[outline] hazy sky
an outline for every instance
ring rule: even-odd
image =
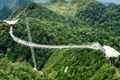
[[[44,3],[50,0],[33,0],[36,2],[40,2]]]
[[[106,2],[111,3],[112,2],[118,4],[120,4],[120,0],[96,0],[98,1],[106,3]],[[36,2],[40,2],[44,3],[50,0],[33,0]],[[69,0],[67,0],[67,1],[68,1]]]
[[[111,3],[112,2],[118,4],[120,4],[120,0],[96,0],[102,2],[103,2],[107,3],[105,2]]]
[[[44,3],[49,1],[51,0],[33,0],[36,2],[43,2]],[[70,0],[65,0],[68,1],[72,1]]]

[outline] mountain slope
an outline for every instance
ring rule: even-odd
[[[69,1],[65,3],[64,0],[63,1],[62,3],[62,1],[58,1],[54,3],[48,4],[50,5],[46,5],[44,6],[58,14],[65,16],[75,16],[75,15],[79,9],[83,9],[84,8],[90,3],[96,1],[94,0],[71,0],[69,3]]]
[[[63,45],[70,45],[75,44],[80,45],[93,42],[99,42],[103,45],[107,45],[111,46],[117,50],[119,51],[120,43],[119,30],[120,32],[119,23],[119,6],[107,6],[107,10],[106,7],[100,4],[101,5],[94,3],[96,2],[91,2],[93,3],[90,3],[82,9],[80,8],[77,13],[79,13],[74,17],[70,17],[64,16],[59,14],[59,12],[55,12],[45,7],[34,4],[30,4],[32,5],[24,12],[28,15],[23,14],[20,16],[20,20],[19,21],[14,28],[14,34],[22,39],[28,41],[26,25],[26,18],[28,18],[29,25],[33,40],[33,42],[40,44]],[[88,49],[60,49],[62,50],[54,49],[35,49],[35,55],[37,63],[37,67],[38,69],[43,71],[44,75],[42,79],[45,80],[57,80],[119,80],[120,78],[119,76],[120,72],[119,63],[117,67],[113,66],[110,65],[108,60],[104,57],[104,55],[101,51],[97,51]],[[0,53],[0,57],[3,58],[3,57],[7,58],[14,63],[1,61],[0,72],[1,70],[1,76],[4,75],[3,79],[9,79],[9,77],[13,79],[18,80],[15,78],[30,80],[33,76],[33,80],[41,80],[41,76],[37,71],[35,74],[32,72],[32,68],[30,65],[26,65],[28,63],[32,65],[33,64],[32,62],[30,48],[16,43],[14,42],[13,41],[9,35],[8,30],[9,32],[9,27],[6,23],[1,23],[0,26],[0,47]],[[17,11],[13,17],[17,14],[21,12],[22,9],[23,11],[23,7],[22,7],[17,10]],[[103,10],[107,14],[108,18],[105,18],[102,14]],[[25,64],[20,64],[20,63],[25,61],[26,62],[24,67],[22,66]],[[108,20],[107,25],[105,21],[100,21],[105,19],[106,22]],[[19,63],[15,63],[16,62],[21,62]],[[4,66],[6,67],[2,67],[2,65]],[[83,5],[80,6],[83,7]],[[10,75],[8,76],[5,75]]]
[[[35,4],[31,4],[31,5],[26,11],[27,16],[24,15],[26,14],[23,14],[19,17],[21,18],[18,23],[17,25],[16,23],[16,27],[14,31],[15,35],[23,39],[28,40],[26,27],[26,23],[25,18],[28,18],[29,20],[30,27],[33,39],[34,42],[41,43],[51,43],[52,41],[46,39],[52,38],[52,36],[47,33],[47,29],[44,27],[42,26],[47,26],[47,27],[55,25],[58,25],[59,27],[59,24],[63,25],[63,21],[66,19],[62,16],[58,15],[55,13],[49,10],[48,9],[41,6],[39,6]],[[30,49],[15,43],[11,38],[7,32],[9,31],[9,26],[4,24],[0,26],[1,29],[0,36],[3,38],[0,39],[2,43],[1,46],[4,46],[4,49],[1,48],[1,52],[6,52],[3,54],[7,54],[6,55],[9,59],[10,60],[14,61],[18,60],[22,61],[24,60],[30,62],[32,64],[31,54],[30,53]],[[49,54],[48,50],[44,49],[36,49],[35,51],[38,62],[38,68],[40,69],[42,67],[50,54]],[[17,14],[20,13],[21,10],[23,10],[23,8],[21,9],[22,8],[18,9],[14,16],[13,17]],[[6,37],[2,37],[3,35]],[[53,23],[55,22],[56,24]],[[34,27],[35,26],[37,27]]]
[[[47,74],[49,79],[54,80],[114,80],[114,79],[118,80],[120,79],[119,76],[116,76],[116,72],[115,69],[116,69],[115,67],[111,67],[108,62],[104,57],[102,53],[98,51],[95,51],[87,49],[79,49],[71,50],[65,49],[67,50],[56,50],[50,57],[42,70]]]
[[[45,74],[43,74],[39,71],[34,71],[32,67],[28,64],[24,62],[25,63],[21,62],[22,63],[19,62],[13,63],[5,59],[1,59],[0,62],[0,79],[3,80],[47,80],[47,78],[43,75]]]

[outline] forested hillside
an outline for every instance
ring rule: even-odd
[[[80,0],[78,1],[74,0],[71,2],[59,2],[54,2],[54,0],[51,3],[42,5],[34,3],[30,5],[29,6],[25,12],[20,17],[20,18],[19,22],[15,25],[14,30],[14,34],[18,37],[27,41],[28,41],[28,37],[26,23],[26,19],[28,19],[28,21],[31,33],[33,40],[33,42],[41,44],[60,45],[70,45],[75,44],[80,45],[95,42],[99,42],[102,44],[111,46],[117,50],[120,51],[120,16],[120,5],[112,4],[107,5],[107,6],[101,3],[97,2],[93,0],[89,1],[90,0]],[[9,34],[9,25],[1,21],[0,24],[0,79],[3,80],[120,80],[120,70],[119,61],[116,68],[116,66],[114,66],[110,65],[108,60],[107,60],[102,52],[98,50],[99,51],[88,49],[36,49],[35,47],[35,55],[37,63],[37,67],[38,71],[33,70],[33,64],[31,55],[30,48],[16,43],[13,41]],[[14,17],[24,9],[24,7],[19,7],[12,17]],[[74,11],[74,15],[70,13]],[[64,10],[62,9],[61,11],[61,7],[63,8],[64,6]]]
[[[51,3],[53,4],[46,5],[44,6],[51,10],[58,14],[68,17],[71,16],[71,17],[76,15],[74,14],[76,14],[78,10],[83,9],[90,3],[96,1],[94,0],[69,0],[71,1],[67,0],[69,1],[65,0],[67,1],[63,0],[51,0]]]

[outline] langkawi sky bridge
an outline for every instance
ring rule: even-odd
[[[26,20],[26,26],[28,34],[28,37],[29,41],[25,41],[25,40],[18,38],[20,37],[15,36],[13,30],[15,24],[16,26],[16,24],[20,19],[20,17],[19,16],[24,13],[25,13],[25,12],[27,8],[27,7],[22,11],[20,12],[22,13],[20,13],[14,18],[10,20],[2,20],[10,26],[10,30],[9,33],[11,37],[16,43],[29,47],[31,50],[32,57],[34,66],[34,70],[37,70],[37,66],[35,57],[35,53],[34,48],[46,48],[50,49],[48,48],[53,49],[69,49],[78,48],[82,48],[86,49],[87,48],[96,50],[100,50],[103,54],[104,52],[104,54],[107,59],[111,59],[109,58],[114,57],[118,59],[120,55],[120,53],[116,50],[110,46],[106,45],[102,45],[98,42],[88,43],[90,44],[78,45],[52,45],[40,44],[32,42],[32,38],[30,29],[29,24],[29,22],[26,16],[25,22]]]

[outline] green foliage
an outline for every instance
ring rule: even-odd
[[[56,50],[51,56],[48,61],[45,65],[43,69],[42,70],[47,74],[49,79],[54,80],[112,80],[111,78],[115,77],[113,76],[116,72],[115,73],[115,68],[112,68],[105,59],[102,53],[98,51],[87,50],[87,49],[85,50],[81,49],[77,50],[79,49],[70,50],[64,49],[66,50]],[[68,67],[67,71],[65,71],[66,67]]]
[[[5,59],[1,59],[0,62],[0,80],[47,80],[47,78],[45,78],[45,76],[38,71],[34,71],[32,67],[28,64],[26,63],[22,63],[18,62],[16,63],[12,63],[9,61]]]
[[[87,6],[88,7],[83,10],[80,10],[80,11],[76,16],[80,18],[80,19],[83,18],[81,19],[86,20],[86,22],[92,23],[90,24],[96,23],[96,21],[102,22],[100,21],[104,20],[106,20],[101,18],[106,17],[108,17],[104,14],[105,10],[105,6],[103,4],[99,3],[96,2],[97,3],[95,3],[95,2],[91,3]]]
[[[106,6],[103,4],[96,2],[92,2],[94,3],[89,3],[89,5],[85,8],[82,10],[78,10],[80,11],[76,14],[76,18],[77,16],[78,18],[83,20],[83,21],[87,22],[91,25],[95,25],[98,26],[96,25],[109,26],[113,26],[111,27],[119,26],[120,24],[119,25],[120,17],[119,19],[120,11],[119,13],[120,5],[110,4],[107,6]]]
[[[32,4],[28,7],[30,8],[28,9],[26,14],[30,17],[40,19],[45,19],[51,21],[51,20],[54,21],[64,21],[65,19],[66,18],[62,16],[57,14],[50,10],[46,8],[36,4]],[[55,17],[57,18],[54,18]]]
[[[52,2],[46,6],[46,5],[44,6],[58,14],[62,15],[66,17],[70,17],[73,16],[71,17],[75,16],[75,15],[78,11],[79,10],[83,9],[84,7],[85,9],[85,5],[86,6],[90,3],[96,1],[94,0],[49,0]]]
[[[7,49],[7,48],[11,47],[13,46],[11,46],[13,41],[11,39],[9,36],[9,32],[8,34],[9,30],[9,27],[5,24],[0,23],[0,52],[1,54],[6,53]]]
[[[99,42],[102,44],[111,46],[118,50],[119,50],[120,45],[120,36],[119,38],[120,32],[119,23],[120,19],[119,10],[119,5],[109,4],[111,5],[106,6],[100,3],[96,2],[88,2],[88,4],[84,6],[80,5],[85,3],[85,1],[83,0],[83,3],[79,4],[76,5],[78,5],[75,10],[77,11],[79,7],[79,12],[77,12],[76,17],[71,16],[67,17],[60,15],[58,15],[58,12],[54,12],[44,7],[35,4],[31,4],[31,6],[27,9],[26,14],[20,15],[21,19],[18,23],[14,29],[14,34],[22,39],[27,40],[28,40],[26,27],[25,22],[25,18],[28,18],[29,22],[30,29],[32,34],[33,42],[41,44],[46,44],[57,45],[64,44],[68,45],[75,44],[81,45],[82,44],[94,42]],[[102,80],[119,80],[116,70],[117,68],[113,67],[111,67],[108,63],[108,62],[100,51],[95,51],[87,49],[71,49],[73,50],[65,49],[60,50],[54,49],[35,49],[37,65],[38,69],[42,69],[47,76],[42,76],[39,75],[39,72],[33,72],[32,68],[31,66],[21,62],[25,61],[31,64],[32,64],[30,49],[29,48],[16,43],[11,39],[8,33],[9,29],[8,25],[4,24],[5,23],[0,23],[0,53],[4,53],[5,55],[4,56],[8,58],[8,60],[15,62],[18,61],[21,63],[12,63],[8,61],[4,60],[0,60],[0,75],[2,80],[33,80],[43,80],[48,80],[46,79],[48,76],[49,80]],[[19,8],[16,12],[15,14],[19,13],[23,8]],[[82,9],[78,6],[84,7]],[[118,73],[120,71],[118,67]],[[73,3],[77,3],[76,1]]]

